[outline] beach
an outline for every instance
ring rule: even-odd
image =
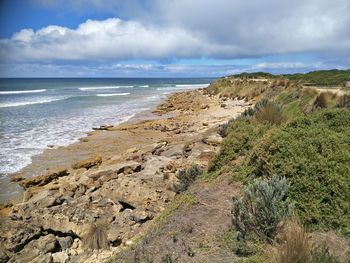
[[[11,260],[18,262],[29,256],[38,257],[54,253],[40,251],[41,241],[57,243],[60,238],[70,239],[70,245],[66,250],[59,244],[57,252],[79,262],[96,262],[96,255],[83,250],[81,239],[92,224],[102,224],[106,229],[109,243],[112,244],[111,250],[104,252],[106,258],[132,244],[177,195],[176,187],[178,183],[176,175],[181,169],[190,167],[195,164],[204,169],[219,150],[219,146],[222,139],[217,133],[218,126],[231,118],[239,116],[249,105],[243,100],[229,99],[207,94],[206,89],[197,89],[173,94],[152,111],[143,112],[127,122],[116,126],[107,126],[95,127],[95,131],[89,133],[77,142],[68,146],[49,149],[32,158],[32,163],[11,178],[25,189],[19,201],[5,204],[1,208],[1,220],[2,236],[7,254],[12,255]],[[31,242],[34,238],[38,242]],[[37,254],[32,252],[37,249]]]

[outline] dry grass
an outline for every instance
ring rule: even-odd
[[[265,106],[259,109],[255,114],[255,118],[260,122],[267,122],[274,125],[280,125],[284,120],[283,112],[280,106],[274,103],[269,102],[266,106]]]
[[[308,88],[305,88],[302,90],[303,94],[304,94],[310,97],[316,97],[318,95],[318,91],[316,89],[307,87]]]
[[[329,108],[333,106],[337,103],[337,94],[333,92],[327,91],[325,92],[321,92],[317,97],[314,103],[315,107],[324,108]]]
[[[276,252],[274,256],[274,261],[272,262],[279,263],[311,263],[312,261],[311,250],[311,246],[309,242],[307,234],[303,228],[299,226],[295,219],[293,219],[287,223],[279,235],[280,244],[276,245]]]
[[[83,237],[82,241],[85,248],[94,250],[99,249],[109,249],[109,244],[107,234],[104,226],[96,224],[92,224],[89,228],[87,232]]]

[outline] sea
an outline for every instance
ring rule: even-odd
[[[153,108],[173,92],[193,89],[207,86],[214,79],[202,78],[64,78],[22,78],[18,79],[0,79],[0,183],[2,188],[4,184],[1,180],[8,180],[8,175],[18,171],[30,163],[33,156],[41,153],[51,145],[58,146],[64,146],[75,142],[93,128],[102,125],[117,125],[130,119],[136,114]]]

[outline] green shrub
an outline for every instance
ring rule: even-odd
[[[177,174],[176,176],[179,180],[179,185],[175,188],[176,192],[181,192],[186,191],[191,184],[196,180],[196,178],[202,174],[203,174],[203,170],[197,165],[192,165],[190,168],[186,169],[180,169]]]
[[[232,118],[228,120],[229,121],[223,124],[219,125],[218,132],[219,135],[224,138],[225,137],[226,137],[228,133],[228,129],[230,126],[235,120],[235,118]]]
[[[221,144],[221,148],[219,153],[212,162],[209,167],[209,172],[217,171],[224,165],[228,165],[240,156],[246,155],[253,147],[260,138],[261,138],[268,128],[268,126],[260,123],[255,123],[253,119],[245,118],[238,118],[227,130],[227,136]]]
[[[350,94],[344,94],[344,95],[340,97],[337,105],[336,106],[340,108],[350,108]]]
[[[303,222],[310,226],[316,225],[335,229],[339,228],[346,229],[350,224],[350,110],[323,110],[304,117],[298,118],[290,122],[284,127],[271,131],[252,152],[249,163],[253,170],[253,177],[278,175],[285,176],[291,183],[290,196],[296,203],[296,209]]]
[[[244,240],[250,237],[255,237],[261,240],[272,242],[277,232],[277,227],[279,223],[289,217],[292,211],[293,207],[287,196],[290,185],[285,178],[274,176],[272,178],[263,180],[259,178],[255,180],[245,188],[244,194],[242,198],[234,200],[233,212],[233,225],[239,234],[239,238]]]

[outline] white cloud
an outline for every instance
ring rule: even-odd
[[[93,0],[88,5],[86,0],[65,0],[61,2],[49,0],[33,0],[47,6],[67,6],[71,4],[74,8],[79,7],[119,10],[129,20],[114,18],[99,21],[88,20],[74,29],[54,25],[50,25],[39,30],[24,29],[16,33],[9,39],[0,39],[0,57],[1,61],[34,62],[79,61],[117,61],[137,59],[154,60],[207,57],[228,59],[298,53],[310,53],[325,57],[350,57],[350,2],[346,0],[295,0],[291,1],[269,0],[249,0],[245,1],[235,0],[179,0],[175,1],[165,0],[150,0],[147,8],[142,9],[144,2],[135,0],[129,1]]]

